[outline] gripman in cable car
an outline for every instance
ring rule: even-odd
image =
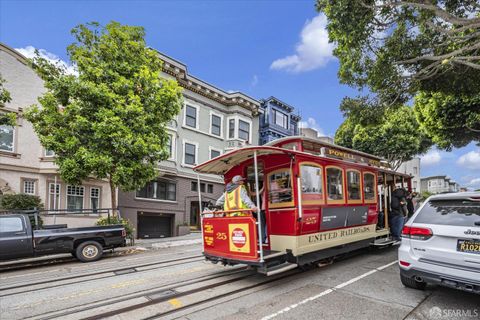
[[[203,253],[207,260],[226,265],[246,264],[256,268],[261,274],[272,275],[292,269],[332,261],[335,257],[348,252],[371,246],[387,246],[395,243],[389,232],[389,217],[391,192],[396,187],[406,187],[411,191],[411,176],[390,170],[388,164],[376,156],[305,137],[288,137],[273,141],[267,145],[255,147],[246,147],[226,153],[193,168],[199,173],[222,175],[226,182],[239,183],[239,187],[231,185],[217,203],[224,208],[205,208],[201,216]],[[266,241],[259,241],[259,235],[264,235]],[[249,201],[242,201],[245,196]]]

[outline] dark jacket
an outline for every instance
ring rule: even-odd
[[[403,217],[405,210],[406,212],[406,198],[407,194],[406,190],[400,188],[394,190],[391,195],[391,202],[390,207],[391,205],[391,211],[392,215],[402,215]]]

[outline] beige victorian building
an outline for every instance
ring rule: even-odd
[[[5,81],[4,88],[10,92],[12,100],[5,105],[0,105],[0,112],[14,112],[17,116],[17,126],[0,126],[0,192],[5,194],[10,193],[22,193],[40,196],[46,210],[71,210],[71,212],[78,212],[83,209],[111,208],[110,191],[108,183],[94,179],[85,181],[77,186],[65,184],[57,173],[57,168],[54,162],[54,154],[43,148],[33,128],[32,124],[23,118],[22,114],[25,109],[34,104],[38,104],[37,98],[43,94],[46,90],[41,79],[29,66],[26,58],[15,50],[0,42],[0,74]],[[74,213],[55,218],[55,223],[67,223],[71,226],[93,225],[98,216],[96,214],[86,215]],[[53,223],[53,217],[43,217],[46,223]]]

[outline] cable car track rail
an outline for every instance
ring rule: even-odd
[[[41,281],[16,284],[12,284],[7,287],[0,287],[0,298],[13,295],[58,287],[68,285],[81,283],[118,276],[130,273],[145,272],[158,269],[184,264],[196,262],[205,260],[202,255],[196,255],[194,256],[184,257],[176,259],[167,260],[142,264],[138,264],[115,269],[109,269],[88,273],[84,273],[67,277],[46,279]],[[55,283],[63,281],[73,280],[87,278],[83,280],[58,284],[46,287],[34,288],[29,290],[17,291],[6,294],[1,294],[1,292],[39,285],[55,282]],[[136,270],[139,268],[150,267],[151,266],[159,265],[159,267],[142,270]],[[93,276],[101,276],[99,277],[90,278]],[[103,273],[106,275],[102,277]]]
[[[71,307],[67,309],[52,311],[30,317],[25,319],[40,319],[44,320],[49,319],[61,319],[62,317],[78,315],[78,319],[84,319],[89,317],[87,316],[81,316],[82,313],[92,310],[100,309],[112,305],[139,298],[150,296],[161,295],[165,293],[173,292],[177,289],[183,287],[213,280],[221,278],[238,276],[238,279],[244,279],[256,275],[255,272],[245,267],[239,267],[232,270],[228,270],[219,272],[215,270],[213,274],[209,274],[198,277],[198,276],[176,282],[167,283],[158,288],[147,290],[143,289],[120,296],[112,298],[107,300],[103,299],[83,305],[80,307]],[[220,283],[218,281],[210,286],[216,286]]]

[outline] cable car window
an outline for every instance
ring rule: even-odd
[[[256,204],[256,197],[255,176],[254,166],[253,164],[247,167],[247,187],[249,191],[250,195],[252,201]],[[263,191],[264,181],[264,167],[263,162],[259,161],[258,164],[258,178],[259,184],[258,188],[261,195]],[[260,198],[260,201],[262,201],[262,198]]]
[[[292,190],[290,170],[288,169],[281,169],[274,172],[270,173],[268,178],[269,184],[269,189],[268,198],[271,205],[279,204],[284,205],[293,201],[292,194]]]
[[[347,170],[347,180],[348,200],[360,200],[361,202],[361,176],[359,171],[353,170]]]
[[[372,173],[364,173],[364,183],[363,181],[364,197],[365,201],[369,200],[370,201],[375,201],[375,175]]]
[[[343,185],[343,170],[339,168],[335,167],[327,167],[326,171],[327,181],[327,190],[328,200],[335,202],[334,200],[341,201],[343,202],[344,198]]]
[[[305,203],[312,202],[323,202],[323,180],[322,167],[311,164],[302,164],[301,167],[302,201],[305,201]]]

